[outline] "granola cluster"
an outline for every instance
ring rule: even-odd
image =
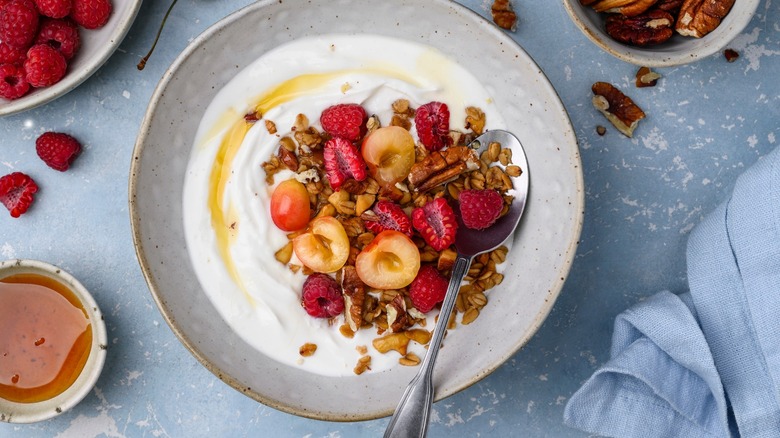
[[[494,189],[502,195],[504,202],[502,216],[508,212],[514,197],[506,193],[512,188],[512,178],[521,175],[522,169],[512,163],[512,151],[493,142],[480,155],[468,145],[486,129],[485,113],[477,107],[468,107],[463,131],[449,131],[449,146],[439,151],[430,151],[418,142],[415,146],[414,162],[407,178],[393,185],[384,185],[370,175],[360,181],[348,177],[335,191],[329,181],[323,157],[323,150],[331,135],[312,126],[305,115],[299,114],[291,130],[292,134],[280,137],[278,150],[262,165],[268,186],[274,185],[276,174],[285,169],[295,173],[295,179],[303,183],[308,194],[312,219],[332,217],[341,224],[349,240],[349,253],[346,263],[335,274],[335,280],[341,286],[344,302],[343,313],[329,319],[329,324],[340,324],[339,332],[350,339],[359,330],[375,330],[377,335],[372,346],[382,354],[397,351],[400,365],[414,366],[420,363],[420,357],[407,350],[411,341],[426,346],[431,338],[431,328],[427,327],[426,315],[413,306],[408,287],[393,289],[371,288],[360,279],[355,267],[358,255],[375,240],[376,234],[369,229],[368,223],[377,220],[374,209],[379,201],[392,201],[407,213],[439,198],[456,201],[461,191],[469,189]],[[507,248],[503,246],[495,250],[475,257],[459,293],[453,314],[449,316],[448,328],[454,328],[458,323],[466,325],[474,321],[488,301],[486,292],[503,281],[503,276],[496,268],[506,260]],[[421,264],[434,266],[447,279],[458,254],[452,246],[437,251],[418,233],[410,233],[411,240],[417,248]],[[293,240],[308,231],[304,230],[288,233],[289,242],[275,252],[276,259],[294,272],[310,275],[314,273],[309,267],[293,262]],[[393,102],[390,124],[410,131],[416,111],[406,99]],[[358,346],[361,357],[353,370],[357,375],[370,369],[371,358],[367,346]],[[382,126],[378,116],[369,116],[363,127],[364,139]],[[302,356],[315,354],[316,344],[307,344],[299,348]],[[271,135],[276,133],[276,124],[266,119],[265,125]],[[262,121],[262,114],[247,114],[246,121]]]

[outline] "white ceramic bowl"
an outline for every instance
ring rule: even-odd
[[[524,143],[530,169],[530,198],[505,269],[504,283],[489,292],[489,302],[475,322],[451,332],[438,358],[435,376],[437,400],[469,386],[492,372],[527,342],[546,317],[562,287],[574,256],[582,224],[584,197],[580,156],[570,121],[554,89],[528,55],[504,32],[464,7],[448,0],[311,0],[302,8],[298,3],[267,0],[253,4],[229,16],[195,39],[170,67],[156,89],[140,129],[132,161],[129,187],[131,223],[139,262],[152,293],[164,317],[180,340],[205,367],[237,390],[272,407],[301,416],[336,421],[364,420],[389,415],[417,368],[400,366],[390,370],[343,377],[322,377],[275,361],[246,344],[220,317],[193,272],[185,242],[182,213],[182,196],[184,177],[198,124],[214,95],[240,70],[278,44],[302,37],[335,33],[361,35],[369,28],[372,33],[426,43],[465,66],[490,90],[509,127]]]
[[[0,97],[0,116],[13,114],[28,110],[51,101],[65,94],[83,82],[99,69],[119,45],[130,28],[142,4],[142,0],[112,0],[113,10],[108,22],[101,29],[91,30],[80,28],[81,46],[79,51],[69,64],[67,72],[61,81],[51,86],[32,90],[24,97],[14,100],[7,100]]]
[[[563,0],[564,6],[577,27],[595,44],[612,55],[622,60],[639,66],[656,67],[664,67],[690,63],[711,55],[724,49],[747,25],[753,17],[760,0],[737,0],[730,12],[715,30],[702,38],[685,37],[676,34],[668,41],[657,46],[642,48],[623,44],[612,39],[605,31],[605,14],[599,14],[590,7],[582,6],[579,0]]]
[[[92,390],[100,375],[106,358],[107,342],[107,333],[103,316],[95,300],[82,284],[71,275],[59,268],[50,264],[35,260],[15,259],[0,262],[0,280],[9,276],[19,274],[35,274],[53,279],[67,287],[76,297],[85,311],[92,327],[92,341],[88,358],[80,374],[71,386],[63,392],[53,398],[44,401],[32,403],[21,403],[13,402],[0,398],[0,421],[15,423],[31,423],[49,419],[69,410],[82,400]]]

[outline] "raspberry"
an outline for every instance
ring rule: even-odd
[[[34,3],[30,0],[13,0],[5,5],[0,12],[0,40],[13,47],[24,49],[29,48],[32,44],[37,32],[39,21],[39,15]]]
[[[35,44],[46,44],[57,50],[62,54],[66,61],[70,60],[76,53],[80,47],[80,40],[79,31],[77,25],[69,19],[53,19],[47,18],[42,22]]]
[[[22,67],[10,64],[2,64],[0,67],[0,97],[11,100],[17,99],[23,96],[29,91],[30,87],[29,83],[25,80],[25,73]]]
[[[101,27],[106,24],[112,11],[112,5],[110,0],[73,0],[73,3],[70,15],[76,23],[87,29],[96,29]]]
[[[454,242],[457,229],[457,224],[454,212],[448,203],[445,198],[437,198],[421,207],[415,208],[412,213],[412,222],[414,227],[421,235],[427,244],[434,248],[437,252],[449,247]]]
[[[34,87],[44,87],[52,85],[60,81],[66,72],[67,66],[66,60],[60,52],[48,45],[44,44],[37,44],[29,49],[24,66],[27,82]]]
[[[419,139],[428,150],[432,151],[436,151],[448,146],[452,143],[452,139],[449,135],[449,120],[450,116],[448,108],[446,104],[434,101],[423,105],[417,109],[415,116],[415,126]]]
[[[372,214],[362,216],[366,227],[376,235],[385,230],[395,230],[403,233],[410,237],[412,236],[412,231],[411,222],[408,216],[404,212],[400,206],[390,201],[381,200],[374,206]]]
[[[38,185],[26,174],[19,172],[14,172],[0,178],[0,200],[6,207],[9,211],[12,217],[17,218],[26,212],[34,199],[32,195],[38,191]]]
[[[7,64],[22,65],[26,57],[26,50],[10,46],[4,42],[0,42],[0,64]]]
[[[361,138],[365,128],[365,121],[367,117],[365,110],[359,104],[339,104],[327,108],[321,113],[320,122],[325,131],[335,137],[342,137],[351,141],[355,141]]]
[[[421,267],[417,275],[410,285],[409,290],[409,296],[414,307],[422,313],[426,313],[433,309],[437,304],[443,301],[449,284],[449,280],[440,274],[438,270],[432,265],[426,265]]]
[[[72,0],[35,0],[35,3],[40,14],[52,18],[61,18],[65,17],[70,13],[72,5]]]
[[[77,140],[68,134],[52,132],[46,132],[39,137],[36,141],[36,151],[39,157],[50,167],[59,171],[66,171],[81,151],[81,145]]]
[[[504,205],[503,197],[495,190],[489,189],[479,190],[470,189],[461,191],[459,195],[460,215],[464,225],[468,228],[479,230],[487,228],[493,225],[500,215]]]
[[[302,299],[302,305],[308,314],[317,318],[328,318],[336,316],[343,312],[344,308],[344,300],[339,286],[333,278],[325,274],[318,273],[314,273],[307,278],[303,284]]]
[[[339,137],[335,137],[325,143],[323,154],[327,177],[333,190],[336,192],[347,179],[352,178],[358,181],[364,180],[367,176],[366,165],[361,156],[354,145],[344,138]]]

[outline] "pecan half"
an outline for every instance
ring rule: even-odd
[[[618,14],[611,14],[607,17],[605,28],[607,33],[615,40],[623,43],[638,46],[648,46],[662,43],[671,38],[674,32],[672,28],[674,24],[674,17],[667,12],[657,9],[655,9],[643,14],[633,17],[628,17]]]
[[[421,161],[412,166],[408,179],[417,192],[424,192],[455,179],[462,173],[479,168],[479,158],[475,150],[467,146],[454,146],[441,151],[432,152]]]
[[[598,12],[610,12],[617,13],[629,17],[635,16],[641,14],[646,11],[655,4],[659,0],[601,0],[592,4],[593,9]]]
[[[354,266],[345,266],[342,271],[342,277],[341,284],[343,291],[346,311],[345,314],[348,325],[355,333],[361,326],[363,322],[363,309],[366,293],[365,286],[358,276]]]
[[[628,137],[632,137],[633,132],[640,120],[645,117],[645,113],[628,97],[615,87],[608,83],[602,82],[595,82],[592,87],[594,95],[592,102],[595,108],[599,110],[618,130]]]
[[[676,24],[675,29],[679,34],[699,38],[704,36],[712,31],[719,26],[722,19],[728,14],[732,7],[735,0],[685,0],[681,7]]]

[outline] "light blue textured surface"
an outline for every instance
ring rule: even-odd
[[[716,55],[691,65],[657,70],[664,76],[655,88],[635,89],[632,82],[636,68],[601,52],[577,30],[558,1],[513,0],[520,18],[515,38],[537,62],[559,92],[578,136],[586,185],[586,212],[582,237],[572,271],[548,320],[527,346],[493,374],[472,387],[434,405],[430,437],[461,436],[524,436],[535,437],[586,436],[562,424],[562,410],[569,397],[608,357],[613,318],[624,309],[664,288],[676,292],[686,289],[685,244],[690,230],[727,195],[739,174],[780,142],[780,9],[776,0],[763,0],[753,21],[730,46],[742,54],[733,64]],[[158,312],[136,262],[129,226],[127,199],[127,179],[134,140],[149,98],[161,74],[190,40],[214,22],[249,2],[245,0],[181,0],[174,10],[156,53],[143,73],[134,66],[149,47],[168,1],[148,0],[120,48],[98,73],[67,95],[44,107],[0,120],[0,175],[17,170],[29,173],[42,186],[33,209],[17,220],[0,211],[0,258],[35,258],[59,265],[76,276],[94,294],[106,316],[110,347],[106,367],[94,391],[76,408],[51,421],[30,425],[0,424],[0,436],[60,437],[233,436],[345,437],[382,435],[387,419],[358,423],[330,423],[299,418],[265,407],[231,389],[205,370],[179,343]],[[626,91],[649,114],[630,140],[617,133],[590,104],[592,82],[609,81]],[[47,169],[34,152],[35,137],[47,130],[68,131],[83,140],[85,152],[65,174]],[[460,2],[488,18],[490,0],[473,0]],[[607,125],[607,135],[599,137],[594,126]]]

